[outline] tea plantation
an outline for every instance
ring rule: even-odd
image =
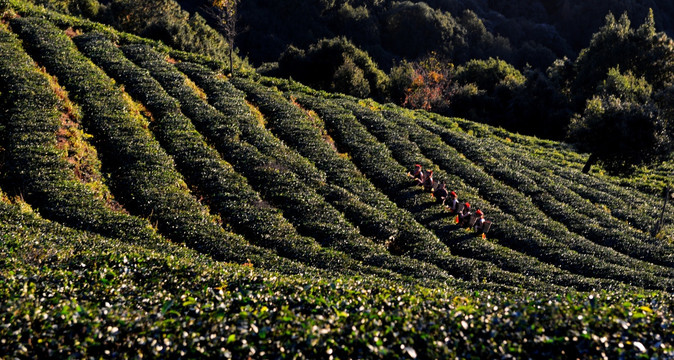
[[[578,154],[565,144],[531,138],[472,122],[313,90],[292,81],[262,77],[254,73],[225,76],[220,63],[93,23],[16,2],[5,3],[0,29],[0,352],[6,358],[155,358],[674,358],[674,248],[669,227],[655,237],[651,234],[663,203],[643,181],[580,173],[587,154]],[[457,224],[455,216],[407,175],[417,163],[430,170],[464,201],[483,211],[493,226],[486,236]],[[672,224],[674,215],[664,212],[665,223]]]

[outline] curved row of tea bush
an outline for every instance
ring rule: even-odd
[[[440,216],[444,221],[421,215],[420,221],[434,230],[443,237],[452,249],[460,250],[463,256],[489,261],[504,269],[528,275],[540,280],[565,286],[572,286],[580,288],[591,288],[597,286],[614,287],[617,283],[609,281],[592,281],[559,269],[553,266],[541,263],[534,258],[517,253],[513,251],[485,241],[471,233],[467,235],[455,225],[447,222],[453,223],[454,216],[448,216],[440,205],[433,203],[429,209],[410,208],[418,213],[427,212],[434,210],[440,212]],[[338,142],[350,151],[354,160],[360,163],[364,169],[374,169],[371,175],[373,179],[386,175],[383,171],[379,176],[377,166],[381,169],[383,163],[388,163],[390,168],[399,168],[398,173],[405,170],[392,158],[388,149],[367,132],[366,128],[358,122],[354,115],[345,109],[319,99],[312,100],[307,98],[300,97],[297,99],[318,112],[329,126]],[[401,178],[401,187],[410,183],[409,179]],[[423,156],[415,155],[413,161],[424,161]]]
[[[243,93],[236,89],[227,81],[204,69],[187,64],[177,64],[179,68],[187,72],[194,81],[205,89],[209,99],[221,112],[229,117],[238,118],[242,128],[248,128],[243,133],[249,133],[243,137],[251,140],[252,144],[259,144],[268,151],[274,149],[286,152],[292,151],[260,125],[256,119],[246,110],[247,106],[243,98]],[[378,199],[379,207],[384,208],[388,214],[396,219],[398,227],[398,238],[405,241],[404,245],[420,253],[419,249],[424,246],[414,247],[415,244],[431,243],[439,241],[426,229],[419,224],[410,216],[405,214],[394,204],[384,197]],[[453,256],[451,261],[435,259],[440,253],[430,251],[426,254],[419,254],[412,257],[440,265],[455,275],[471,280],[482,279],[488,274],[490,279],[497,279],[496,274],[502,278],[505,278],[497,268],[492,268],[487,272],[483,272],[484,264],[470,259],[458,259]],[[348,193],[342,190],[334,201],[349,201]],[[395,253],[399,252],[404,253],[406,249],[397,247],[392,243],[388,249]],[[294,164],[286,162],[293,156],[285,156],[285,159],[278,159],[283,165],[287,164],[290,169]],[[346,182],[342,182],[344,186],[357,191],[358,188]],[[370,185],[364,189],[379,192]],[[286,101],[279,99],[279,107]],[[323,185],[322,189],[329,187],[331,185]],[[364,184],[362,180],[356,183]],[[314,168],[317,173],[321,171]]]
[[[339,166],[330,167],[324,172],[288,147],[267,129],[263,127],[251,112],[246,110],[249,106],[245,103],[244,93],[233,87],[231,83],[217,77],[214,73],[190,64],[177,64],[179,68],[184,71],[201,86],[205,89],[211,103],[225,116],[237,118],[244,138],[266,154],[273,157],[281,164],[293,170],[300,169],[300,173],[295,172],[320,192],[325,194],[327,200],[343,212],[348,211],[348,206],[357,206],[363,208],[360,213],[370,211],[369,209],[380,210],[362,219],[359,225],[360,229],[376,239],[386,240],[390,244],[394,243],[396,238],[405,238],[409,241],[416,236],[432,236],[429,232],[403,213],[364,178],[352,169],[345,169]],[[388,245],[391,250],[394,245]]]
[[[670,177],[674,165],[670,163],[662,163],[655,169],[638,169],[636,173],[628,177],[613,177],[604,175],[600,169],[590,174],[584,174],[580,171],[588,157],[566,150],[560,154],[557,150],[547,151],[547,147],[537,147],[537,141],[528,140],[522,144],[516,144],[504,135],[491,137],[500,143],[508,146],[512,151],[536,154],[536,158],[545,159],[548,166],[545,172],[557,176],[556,181],[560,180],[569,188],[581,196],[606,209],[614,216],[645,232],[652,232],[659,218],[662,207],[662,197],[663,189],[667,187],[671,188],[672,184]],[[667,211],[663,214],[666,223],[670,224],[674,223],[674,215],[671,211]],[[656,237],[649,240],[655,243],[663,241],[667,244],[671,244],[671,238],[661,237]],[[442,124],[457,121],[465,122],[466,120],[441,118],[438,122]],[[527,145],[530,141],[534,145]]]
[[[46,9],[42,6],[34,4],[28,1],[16,0],[7,0],[12,2],[12,9],[21,16],[26,17],[33,17],[45,19],[57,27],[64,29],[70,28],[75,32],[97,32],[112,40],[121,44],[144,44],[152,46],[160,51],[168,53],[173,58],[199,63],[215,70],[219,70],[225,68],[226,64],[219,60],[214,59],[207,55],[192,53],[174,49],[166,45],[160,41],[141,37],[137,35],[116,30],[111,26],[80,17],[67,15]]]
[[[636,190],[627,188],[616,184],[605,178],[596,178],[580,172],[572,172],[567,169],[560,167],[555,167],[553,170],[555,174],[566,180],[571,188],[583,196],[589,192],[594,195],[588,195],[591,200],[595,203],[610,207],[615,205],[615,210],[611,209],[611,213],[615,216],[636,224],[642,231],[651,232],[656,221],[654,214],[658,216],[662,205],[662,197],[657,197],[644,194]],[[674,214],[667,212],[663,215],[666,220],[670,224],[674,222]],[[628,215],[623,215],[622,212],[628,212]],[[616,205],[616,202],[621,205]]]
[[[656,197],[660,196],[667,187],[671,189],[674,184],[671,178],[671,174],[674,173],[674,162],[668,161],[659,163],[649,167],[641,167],[636,169],[633,173],[628,176],[606,176],[611,182],[624,187],[636,189],[641,192],[652,195]],[[602,171],[601,175],[606,175]]]
[[[470,289],[430,289],[371,278],[336,278],[281,276],[244,266],[225,265],[168,244],[160,250],[152,250],[73,230],[40,219],[0,200],[0,323],[1,352],[7,357],[230,357],[234,358],[277,356],[316,358],[325,356],[383,358],[399,357],[444,358],[542,357],[547,358],[586,357],[635,358],[640,356],[662,358],[674,356],[672,297],[663,293],[643,294],[569,293],[564,296],[516,292],[475,291]]]
[[[484,199],[498,205],[503,213],[496,212],[483,204],[479,204],[494,221],[498,226],[491,230],[500,242],[514,249],[531,255],[551,264],[558,265],[569,271],[586,276],[599,276],[641,286],[657,288],[669,288],[673,285],[669,279],[654,277],[652,273],[628,267],[616,256],[603,257],[602,253],[610,249],[601,247],[581,237],[566,231],[562,225],[551,220],[526,197],[519,192],[488,175],[480,168],[461,155],[453,148],[449,146],[438,136],[420,126],[412,119],[397,111],[387,110],[385,114],[388,120],[398,123],[398,131],[408,135],[431,160],[443,169],[456,175],[460,180],[478,188],[479,192]],[[443,179],[445,173],[442,171],[437,174]],[[613,251],[612,255],[619,254]]]
[[[371,179],[384,177],[386,181],[379,186],[395,196],[399,204],[411,210],[423,210],[427,219],[416,218],[427,226],[429,222],[435,222],[434,230],[443,231],[463,239],[472,237],[476,235],[450,231],[449,228],[456,230],[451,217],[425,193],[411,188],[409,180],[405,174],[405,170],[391,170],[390,162],[384,161],[385,152],[372,153],[372,162],[362,167]],[[400,244],[408,256],[436,264],[456,275],[469,279],[477,277],[482,278],[486,275],[488,279],[499,279],[494,281],[504,281],[504,275],[512,277],[512,273],[504,272],[497,266],[472,259],[457,258],[449,255],[443,255],[438,251],[446,246],[436,239],[430,238],[416,237],[410,237],[411,242]],[[296,111],[296,107],[272,91],[265,91],[264,87],[243,79],[237,79],[235,84],[255,96],[261,104],[266,104],[270,112],[277,108],[278,114],[267,116],[267,120],[283,121],[283,131],[291,132],[293,141],[313,144],[311,149],[329,145],[321,140],[321,132],[312,121]],[[592,288],[589,282],[580,279],[577,283],[579,287]],[[546,270],[537,272],[543,277],[549,277],[553,266]],[[340,147],[345,149],[357,142],[348,142]],[[284,113],[293,113],[297,116],[290,116],[280,117]],[[555,283],[569,284],[568,278]],[[330,156],[327,151],[321,151],[322,156]],[[524,273],[525,268],[521,266],[517,269]],[[522,261],[521,265],[529,263],[532,261]],[[357,170],[352,170],[348,173],[356,174]],[[309,151],[305,156],[312,156]],[[305,99],[297,98],[298,102]],[[528,265],[529,272],[532,266]]]
[[[423,137],[424,140],[433,139],[438,144],[431,146],[427,144],[421,145],[427,147],[429,151],[434,151],[432,146],[437,146],[442,149],[446,153],[450,153],[454,163],[446,166],[450,167],[463,169],[459,173],[470,172],[466,166],[471,167],[471,164],[462,160],[458,160],[460,157],[454,149],[445,147],[437,141],[437,138],[434,139],[433,135],[427,132],[422,131],[420,135],[418,135],[417,140]],[[478,168],[477,171],[474,175],[481,179],[482,184],[480,189],[482,192],[485,188],[489,189],[488,185],[495,181],[489,176],[485,176]],[[508,191],[506,199],[519,198],[523,202],[528,200],[524,199],[517,191]],[[560,231],[559,227],[555,230],[551,223],[541,221],[541,229],[548,231]],[[521,216],[521,218],[526,218],[528,214],[524,214],[525,210],[516,208],[509,211],[517,215],[519,209]],[[513,204],[517,205],[518,201],[511,201],[505,202],[501,201],[502,206],[512,206]],[[529,206],[525,209],[534,213],[538,211],[534,206]],[[407,128],[412,121],[409,120],[403,125]],[[492,162],[489,167],[497,168],[498,166]],[[538,216],[539,219],[544,219],[544,216]],[[585,246],[589,245],[592,250],[592,244],[585,244]],[[500,169],[497,171],[508,171],[506,170]],[[498,200],[499,196],[493,196]],[[554,238],[561,238],[558,236]]]
[[[606,208],[595,206],[565,186],[572,183],[567,180],[550,173],[549,164],[503,146],[496,145],[489,139],[482,139],[480,148],[471,137],[461,133],[437,127],[422,119],[418,119],[422,125],[432,131],[441,135],[446,141],[456,145],[459,150],[484,167],[486,172],[492,172],[504,181],[519,185],[532,194],[544,196],[549,200],[551,194],[555,198],[548,201],[539,201],[541,205],[557,203],[561,206],[573,207],[579,214],[568,214],[577,217],[575,221],[561,219],[569,227],[573,227],[587,237],[602,241],[622,242],[629,243],[622,247],[629,254],[648,253],[652,258],[654,253],[671,253],[670,245],[659,244],[655,245],[650,244],[651,238],[646,234],[631,226],[633,222],[627,223],[611,217]],[[501,173],[503,168],[507,168],[512,173],[508,175]],[[505,166],[492,166],[494,162],[500,162]],[[617,207],[613,210],[621,211],[620,204],[612,204]],[[532,183],[541,189],[529,189]],[[599,194],[595,191],[593,196],[605,196]],[[587,220],[581,222],[580,215]],[[630,209],[623,209],[623,212],[630,212]],[[655,261],[667,261],[665,258]]]
[[[409,140],[405,140],[400,137],[398,131],[391,128],[389,123],[384,119],[380,117],[379,120],[373,118],[365,119],[361,117],[362,121],[370,122],[373,128],[379,127],[381,132],[379,135],[386,138],[386,142],[389,146],[393,145],[392,149],[396,156],[403,156],[403,161],[406,161],[410,166],[424,157],[420,152],[414,152],[415,144],[409,142]],[[479,254],[477,253],[473,256],[483,256],[485,251],[490,251],[494,248],[490,247],[492,249],[482,248]],[[515,257],[510,256],[507,258],[503,258],[501,262],[512,263]],[[360,140],[352,140],[347,143],[351,144],[360,144],[367,140],[362,139]],[[527,265],[524,263],[520,263],[519,267],[524,269]],[[591,272],[589,270],[583,273],[583,275],[590,274],[595,275]],[[570,265],[568,270],[575,272],[575,270]],[[456,177],[455,181],[461,182],[460,178]],[[375,177],[378,173],[374,172],[371,177]],[[355,126],[353,125],[346,127],[351,129]],[[365,168],[370,168],[371,166],[364,165]],[[467,194],[463,190],[460,194]],[[363,111],[367,111],[365,108],[361,107]],[[502,220],[498,220],[498,224],[500,224]],[[484,207],[483,204],[477,204]],[[425,163],[426,166],[431,164]],[[653,284],[654,280],[649,283]],[[515,226],[516,222],[512,224]],[[492,212],[488,212],[490,215]],[[465,190],[470,190],[466,188]]]
[[[439,135],[449,144],[476,164],[481,165],[486,173],[529,196],[536,205],[545,211],[546,215],[562,223],[571,230],[601,245],[609,247],[633,257],[671,267],[674,247],[662,243],[657,246],[649,242],[650,236],[613,217],[605,211],[597,207],[574,192],[563,186],[563,182],[557,180],[555,176],[549,175],[544,176],[540,173],[545,167],[536,161],[494,145],[488,140],[477,142],[471,137],[436,126],[422,119],[417,119],[420,124]],[[616,254],[605,254],[604,258],[613,258]],[[618,256],[619,260],[625,261],[624,257]]]
[[[600,261],[608,260],[614,262],[619,266],[628,265],[625,267],[630,267],[645,268],[650,271],[654,271],[656,274],[663,275],[668,277],[671,272],[669,268],[655,267],[652,265],[631,259],[616,253],[606,254],[609,255],[615,255],[613,256],[607,256],[603,257]],[[589,246],[592,250],[593,245],[584,240],[581,239],[583,246],[587,247]],[[605,253],[605,249],[594,247],[595,250],[604,251]],[[559,231],[561,228],[557,227],[556,231]],[[564,233],[568,234],[568,232],[562,229]],[[654,280],[650,280],[650,283],[654,283]],[[619,256],[614,260],[616,254]],[[304,91],[306,89],[300,89],[300,91]],[[588,251],[586,248],[584,251]],[[590,254],[594,254],[591,251]]]
[[[82,107],[84,127],[92,134],[106,171],[111,174],[111,189],[130,212],[148,217],[156,223],[161,234],[172,240],[185,243],[192,247],[217,259],[244,262],[250,261],[291,272],[301,271],[303,267],[279,257],[266,250],[248,245],[244,238],[220,227],[207,208],[199,203],[188,191],[172,160],[152,136],[142,118],[129,113],[131,105],[122,92],[107,76],[80,53],[66,34],[46,21],[33,18],[18,18],[11,21],[12,28],[18,32],[28,50],[38,62],[46,67],[49,72],[57,76],[72,98]]]
[[[81,35],[74,39],[80,51],[91,59],[111,76],[125,86],[125,90],[131,95],[142,102],[152,114],[153,121],[150,127],[162,145],[174,159],[181,173],[198,195],[204,197],[212,209],[222,216],[241,234],[256,245],[273,249],[282,256],[318,267],[337,271],[370,272],[378,269],[369,269],[342,254],[325,251],[311,239],[299,235],[294,228],[281,214],[278,210],[267,206],[241,175],[235,172],[231,165],[222,160],[216,150],[208,147],[203,137],[196,130],[190,120],[181,113],[179,103],[168,95],[157,81],[153,79],[148,71],[138,67],[125,57],[122,51],[101,35]]]
[[[329,203],[346,215],[346,217],[357,225],[361,233],[379,243],[390,244],[395,242],[397,238],[406,237],[405,233],[399,229],[398,222],[390,218],[391,209],[383,206],[385,202],[362,201],[361,192],[350,191],[353,187],[345,186],[343,181],[338,183],[331,179],[327,179],[326,173],[319,169],[305,158],[287,146],[262,125],[260,121],[267,121],[260,115],[254,115],[252,105],[247,104],[243,93],[227,81],[218,77],[212,72],[197,65],[181,63],[176,65],[206,91],[209,102],[225,116],[237,118],[242,137],[266,155],[273,157],[279,164],[288,168],[324,196]],[[389,250],[395,247],[388,245]],[[421,231],[422,227],[416,227]]]
[[[89,123],[109,109],[91,106],[84,93],[100,94],[101,85],[112,82],[100,72],[86,78],[39,57],[54,57],[67,64],[72,57],[91,75],[92,65],[71,50],[72,44],[60,49],[64,58],[34,50],[32,54],[63,82],[84,110],[83,122],[94,137],[102,162],[116,195],[126,196],[114,167],[117,147],[136,147],[149,139],[152,147],[161,150],[152,134],[176,156],[176,163],[198,196],[205,187],[180,161],[179,156],[199,156],[208,162],[202,166],[241,183],[245,193],[267,199],[259,188],[290,175],[341,212],[353,203],[370,206],[386,216],[375,221],[382,225],[393,219],[394,229],[423,228],[423,234],[400,239],[443,239],[438,252],[423,259],[464,277],[529,287],[534,292],[476,282],[427,282],[434,290],[408,278],[381,279],[382,274],[348,277],[289,263],[262,249],[245,246],[235,248],[250,256],[255,266],[226,264],[158,236],[152,248],[71,228],[41,218],[22,203],[11,205],[0,189],[0,354],[10,358],[127,358],[266,357],[323,358],[645,358],[674,358],[674,297],[666,291],[647,293],[611,280],[578,276],[493,242],[504,242],[503,233],[485,240],[459,229],[430,195],[411,185],[404,172],[417,160],[461,187],[460,196],[505,218],[497,204],[459,176],[446,173],[445,158],[409,140],[421,133],[416,122],[399,133],[398,124],[352,101],[338,102],[298,95],[296,101],[321,113],[312,125],[320,134],[309,138],[318,145],[331,135],[337,150],[352,160],[316,174],[322,180],[308,183],[300,174],[283,167],[281,158],[262,151],[262,143],[277,151],[281,143],[267,132],[261,142],[237,141],[262,134],[236,124],[237,119],[216,118],[215,125],[204,121],[205,135],[232,130],[230,138],[205,137],[222,152],[217,155],[178,110],[178,104],[156,88],[145,72],[142,76],[154,86],[142,88],[166,101],[171,116],[159,118],[160,111],[153,111],[150,124],[128,113],[134,103],[121,91],[126,108],[112,104],[111,109],[145,127],[145,137],[114,133],[116,122],[100,122],[101,130]],[[1,159],[14,150],[5,147],[11,129],[0,119],[0,172],[6,173]],[[359,111],[372,113],[370,119],[392,133],[369,131]],[[269,177],[244,177],[231,174],[257,174],[256,166],[274,166]],[[334,172],[354,168],[359,181],[339,180]],[[565,283],[580,289],[602,288],[610,291],[580,293],[547,283]],[[144,193],[124,203],[134,214],[142,213],[126,205],[152,198]],[[299,276],[281,275],[264,270],[260,266],[303,274]],[[10,96],[0,83],[0,102],[4,108]],[[286,159],[314,166],[293,151]],[[58,45],[59,41],[36,30],[42,40]],[[272,104],[297,108],[296,104],[280,99]],[[407,266],[435,267],[399,258]],[[519,266],[517,273],[500,270],[500,266]],[[306,124],[306,113],[288,124]],[[467,254],[475,259],[464,259],[449,255],[448,248],[455,254]],[[221,158],[235,158],[234,172]],[[121,97],[100,97],[101,105]],[[396,139],[382,144],[374,135]],[[242,111],[251,111],[236,93]],[[419,252],[436,247],[419,243]],[[182,182],[183,193],[197,203]],[[411,225],[395,223],[409,217]],[[329,156],[340,154],[329,146]],[[288,189],[288,200],[298,195]],[[374,189],[373,196],[358,193]],[[180,135],[173,139],[161,138],[169,134]],[[647,265],[644,273],[657,269]],[[477,261],[482,257],[494,263]],[[463,163],[476,166],[464,158]]]
[[[1,125],[4,129],[2,145],[5,149],[5,164],[2,171],[5,184],[40,210],[43,215],[72,226],[110,236],[123,237],[129,241],[150,246],[159,238],[148,222],[110,208],[102,197],[78,179],[65,158],[64,150],[58,150],[56,134],[66,114],[61,113],[61,102],[50,86],[49,79],[41,73],[23,49],[18,38],[0,25],[0,90],[3,94]]]
[[[315,238],[319,244],[344,253],[364,264],[391,270],[406,275],[424,278],[446,278],[446,274],[434,267],[411,261],[389,254],[383,246],[374,243],[360,234],[337,210],[325,201],[323,197],[299,179],[294,173],[278,165],[274,159],[261,153],[253,146],[234,136],[238,129],[237,125],[219,113],[199,96],[193,88],[186,83],[186,78],[161,55],[146,47],[135,46],[122,48],[126,55],[140,66],[149,70],[153,77],[163,85],[165,90],[179,101],[182,110],[202,133],[213,142],[223,157],[232,164],[237,171],[246,177],[251,185],[259,192],[263,199],[284,211],[284,215],[297,229],[301,234]]]
[[[237,116],[245,133],[253,145],[268,155],[273,157],[282,165],[292,169],[299,169],[298,174],[315,188],[319,193],[323,194],[328,202],[339,210],[366,235],[373,238],[378,243],[395,243],[396,239],[406,236],[396,227],[396,221],[389,218],[389,209],[382,209],[383,200],[373,201],[362,194],[374,194],[379,192],[374,188],[369,191],[362,191],[360,186],[354,190],[354,184],[361,180],[354,171],[330,171],[336,168],[340,168],[340,164],[330,167],[324,166],[332,161],[345,162],[343,158],[337,156],[325,158],[326,154],[321,147],[310,145],[315,151],[309,156],[301,152],[301,156],[286,146],[274,136],[268,130],[255,125],[256,120],[245,104],[244,98],[233,92],[229,97],[239,97],[239,102],[223,100],[223,88],[214,94],[220,101],[220,108],[224,107],[223,101],[229,105],[239,105],[234,110],[230,108],[221,110],[226,114],[243,112],[249,116]],[[199,81],[204,82],[204,74],[199,74],[200,70],[178,65],[187,71]],[[274,129],[278,126],[277,117],[267,116],[264,120],[270,128]],[[312,161],[308,166],[301,160],[303,156]],[[315,158],[322,158],[321,162],[316,162]],[[336,179],[334,174],[339,174]],[[210,88],[215,86],[211,83]]]
[[[662,209],[662,195],[665,188],[673,186],[670,177],[674,164],[670,162],[661,163],[655,169],[638,168],[633,175],[616,177],[605,175],[600,166],[594,166],[591,174],[585,174],[580,171],[587,160],[587,154],[578,154],[568,145],[510,133],[503,130],[457,118],[446,118],[428,114],[439,124],[459,130],[466,129],[469,134],[477,133],[479,137],[492,139],[507,147],[501,148],[521,153],[529,158],[545,160],[546,168],[544,173],[557,177],[556,181],[562,181],[567,187],[610,213],[615,217],[628,223],[638,229],[656,236],[648,240],[658,246],[670,246],[674,227],[674,214],[670,211],[666,211],[662,214],[666,225],[658,234],[654,234]]]
[[[524,165],[545,175],[593,203],[606,208],[616,218],[627,222],[635,228],[648,233],[654,224],[653,215],[658,210],[654,200],[646,196],[638,197],[621,187],[616,185],[605,179],[602,188],[609,188],[603,190],[593,182],[589,181],[592,176],[587,176],[585,180],[580,171],[576,171],[574,177],[581,181],[573,181],[559,174],[561,170],[568,167],[559,163],[547,156],[525,156],[521,153],[526,147],[510,143],[499,138],[491,138],[490,141],[496,141],[499,146],[499,151],[504,151],[515,158]],[[447,124],[449,119],[432,118],[441,125]],[[584,164],[580,163],[580,168]]]
[[[208,102],[223,115],[238,125],[241,138],[257,148],[262,153],[275,159],[280,164],[286,167],[298,176],[303,181],[315,188],[326,184],[326,175],[306,158],[301,156],[273,135],[266,127],[266,120],[253,105],[245,101],[245,94],[233,86],[227,78],[218,73],[198,64],[187,62],[179,62],[175,66],[206,93]]]
[[[329,135],[324,133],[320,118],[310,115],[284,98],[280,93],[245,79],[237,78],[232,80],[239,87],[245,90],[247,95],[257,104],[261,107],[266,116],[266,120],[270,128],[284,141],[294,148],[304,156],[314,162],[319,169],[325,172],[327,181],[344,188],[356,195],[364,202],[381,209],[397,224],[400,243],[394,243],[390,246],[400,248],[396,251],[410,251],[409,247],[415,245],[421,246],[425,242],[425,246],[432,246],[425,251],[441,252],[446,250],[439,243],[434,246],[430,245],[438,240],[431,233],[419,226],[407,212],[403,211],[392,202],[361,173],[348,158],[350,154],[339,154],[329,139]],[[420,251],[418,246],[413,251]]]
[[[652,225],[652,214],[657,211],[653,201],[646,196],[640,198],[633,196],[627,196],[630,192],[623,188],[613,185],[607,181],[603,187],[616,192],[597,189],[599,180],[591,176],[584,175],[577,171],[575,175],[583,175],[587,179],[579,181],[571,181],[558,174],[562,169],[569,170],[567,166],[554,162],[554,156],[531,156],[536,153],[536,146],[518,144],[505,140],[501,137],[489,136],[490,137],[479,138],[485,142],[484,146],[494,150],[489,153],[493,156],[498,156],[503,159],[518,163],[528,169],[534,170],[576,192],[594,203],[608,206],[611,213],[616,215],[616,218],[629,222],[629,224],[642,231],[649,231]],[[425,122],[425,126],[436,133],[451,134],[469,141],[472,136],[465,136],[461,130],[458,126],[459,119],[449,119],[426,113],[429,119],[442,126],[442,129]],[[633,233],[640,237],[644,234]],[[546,146],[543,150],[550,150]],[[579,166],[583,165],[582,161]]]
[[[559,175],[555,175],[555,181],[560,183],[566,188],[576,193],[581,197],[602,208],[609,212],[613,216],[644,232],[651,232],[656,221],[656,215],[660,207],[654,199],[626,199],[624,195],[617,194],[612,191],[606,191],[600,190],[597,186],[587,185],[580,182],[575,182]],[[535,164],[532,164],[532,169],[537,169]],[[667,220],[672,216],[666,216]],[[653,239],[648,240],[653,242]]]
[[[596,204],[606,206],[614,216],[629,223],[642,231],[651,231],[655,222],[652,214],[658,213],[659,203],[649,194],[645,194],[622,185],[633,183],[657,195],[667,184],[667,182],[643,184],[643,176],[636,175],[628,178],[614,178],[603,176],[599,173],[590,174],[583,174],[580,170],[585,165],[586,157],[574,152],[567,146],[554,142],[511,133],[482,124],[478,124],[459,118],[448,118],[427,114],[435,122],[450,129],[462,131],[482,139],[486,138],[494,140],[503,145],[499,150],[509,151],[526,160],[542,159],[545,165],[544,170],[546,174],[556,175],[555,181],[564,181],[565,186]],[[674,215],[666,212],[665,216],[669,223],[674,222]],[[669,168],[666,163],[660,171]],[[644,177],[650,181],[650,176]],[[671,175],[671,171],[664,172]]]

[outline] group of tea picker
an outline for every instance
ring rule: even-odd
[[[415,164],[413,172],[409,174],[412,177],[415,184],[424,188],[424,191],[430,192],[436,199],[440,203],[453,214],[456,214],[456,223],[461,227],[468,227],[473,228],[478,232],[485,234],[490,230],[492,223],[484,218],[484,213],[478,208],[474,213],[469,202],[461,203],[455,191],[449,192],[444,181],[436,181],[433,177],[433,170],[424,170],[420,164]]]

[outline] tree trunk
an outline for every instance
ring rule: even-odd
[[[229,50],[230,74],[232,76],[234,75],[233,70],[233,45],[234,44],[230,43]]]
[[[590,155],[585,165],[582,170],[582,172],[586,174],[589,173],[590,170],[592,166],[593,165],[597,163],[598,159],[597,155],[595,155],[594,153]]]

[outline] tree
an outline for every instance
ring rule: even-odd
[[[515,131],[525,134],[534,135],[548,139],[562,140],[566,136],[567,126],[572,115],[567,98],[561,91],[555,78],[550,77],[542,71],[535,69],[526,69],[523,75],[526,77],[526,82],[514,92],[514,96],[507,105],[507,111],[502,114],[503,121],[499,124],[511,131]]]
[[[174,0],[110,0],[102,2],[95,20],[111,25],[117,29],[164,42],[169,46],[180,50],[202,54],[224,61],[228,46],[226,41],[220,33],[207,24],[204,18],[195,12],[191,14],[186,11]],[[93,3],[92,0],[72,0],[71,3]]]
[[[344,63],[338,67],[334,74],[332,88],[336,91],[362,98],[367,97],[370,93],[370,87],[363,71],[356,65],[351,57],[347,55],[344,55]]]
[[[94,18],[97,16],[100,9],[100,3],[96,0],[73,0],[68,6],[69,11],[71,14],[83,16],[87,18]]]
[[[654,164],[670,157],[673,147],[673,136],[672,127],[654,102],[650,100],[653,88],[642,78],[637,78],[630,73],[622,74],[616,69],[611,69],[607,79],[600,87],[601,95],[597,95],[588,101],[582,116],[574,117],[569,127],[569,140],[577,145],[579,150],[591,153],[583,170],[584,174],[590,171],[591,166],[600,161],[609,172],[615,174],[623,174],[633,172],[634,166]]]
[[[642,77],[638,78],[628,71],[623,75],[620,71],[619,66],[615,68],[609,69],[607,78],[598,87],[598,92],[605,94],[609,94],[614,96],[625,102],[629,102],[641,104],[645,104],[649,102],[653,93],[653,87]]]
[[[396,64],[391,68],[389,76],[389,96],[391,100],[400,105],[404,100],[407,89],[411,87],[415,76],[415,70],[413,64],[403,59],[400,63]]]
[[[402,105],[414,109],[422,109],[442,113],[447,113],[451,100],[453,94],[456,89],[453,85],[452,76],[453,64],[440,61],[434,53],[415,63],[411,64],[411,72],[406,73],[412,78],[408,81],[409,86],[405,89]],[[398,71],[401,74],[405,74],[404,68]],[[401,79],[396,79],[396,82],[403,83]]]
[[[674,44],[670,38],[663,33],[656,33],[653,13],[651,10],[643,23],[638,29],[633,29],[627,14],[623,14],[618,21],[610,12],[606,17],[605,25],[594,35],[588,48],[582,50],[575,63],[576,76],[571,88],[575,98],[575,106],[577,111],[584,105],[586,100],[593,96],[597,88],[605,78],[609,69],[618,67],[623,71],[629,71],[637,77],[642,77],[657,90],[674,81]]]
[[[228,43],[229,47],[228,52],[229,56],[230,74],[233,74],[233,55],[234,43],[237,33],[237,26],[238,14],[237,7],[240,1],[241,0],[213,0],[211,8],[207,9],[207,11],[217,22],[217,27],[224,36]]]
[[[402,1],[404,2],[393,2],[388,10],[384,15],[382,19],[381,46],[388,51],[407,59],[415,59],[423,56],[431,50],[435,50],[439,53],[446,56],[452,53],[454,46],[456,29],[458,25],[451,14],[432,8],[424,2]]]
[[[632,166],[650,164],[670,156],[672,148],[671,120],[672,112],[668,103],[669,93],[668,87],[674,82],[674,42],[664,34],[656,33],[653,13],[651,10],[640,28],[633,29],[626,14],[618,20],[611,14],[607,15],[605,24],[593,37],[589,47],[583,50],[574,64],[575,78],[571,84],[569,93],[574,94],[575,100],[574,108],[579,109],[581,103],[585,101],[585,109],[571,123],[569,129],[569,140],[577,144],[578,148],[591,153],[583,171],[587,173],[595,162],[601,161],[610,172],[617,173],[631,172]]]
[[[506,111],[512,101],[525,85],[526,79],[522,73],[511,65],[500,59],[490,58],[486,60],[472,60],[457,68],[454,79],[458,86],[462,89],[453,100],[452,111],[455,116],[467,117],[472,120],[485,122],[498,126],[508,126],[512,128],[510,120],[505,118]]]
[[[325,90],[336,91],[359,97],[372,97],[376,99],[385,99],[389,80],[385,73],[377,67],[375,63],[364,50],[358,48],[350,41],[344,37],[338,37],[330,39],[322,39],[305,50],[290,45],[279,59],[277,72],[273,75],[290,77],[310,86]]]
[[[475,83],[480,89],[485,90],[489,93],[496,91],[500,87],[504,87],[512,89],[521,86],[525,83],[526,79],[522,73],[510,64],[500,59],[490,58],[486,60],[472,60],[457,69],[456,76],[456,81],[463,84],[470,83]]]

